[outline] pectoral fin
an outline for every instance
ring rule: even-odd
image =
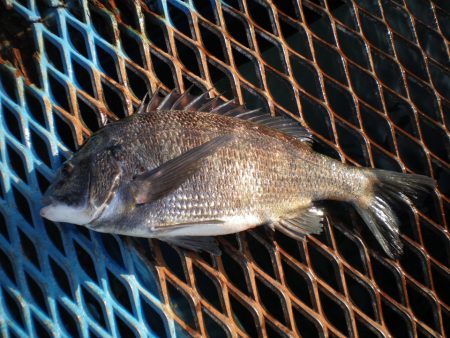
[[[141,204],[149,203],[158,199],[176,189],[199,169],[204,159],[213,154],[220,148],[226,145],[233,139],[233,135],[224,135],[215,138],[186,152],[179,156],[164,163],[160,166],[146,173],[140,175],[133,180],[130,184],[130,191],[136,203]]]
[[[214,237],[202,236],[182,236],[178,237],[163,237],[159,239],[168,243],[190,250],[197,252],[203,251],[208,252],[212,254],[217,256],[221,254],[221,251],[218,245],[218,243]]]
[[[322,231],[323,225],[322,226],[323,216],[323,210],[315,207],[311,207],[303,210],[295,218],[291,218],[281,219],[277,222],[273,224],[273,228],[274,227],[285,234],[296,239],[300,239],[307,235],[312,234],[318,234]]]

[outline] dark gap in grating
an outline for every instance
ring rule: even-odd
[[[329,102],[333,111],[346,120],[357,127],[359,127],[359,123],[354,101],[352,95],[346,90],[342,87],[337,85],[328,79],[324,79],[325,87],[325,91]]]
[[[438,190],[445,195],[449,196],[450,194],[450,169],[447,169],[440,161],[433,159],[432,158],[433,176],[437,182]],[[448,213],[444,211],[444,215],[448,215]],[[449,222],[446,223],[449,224]],[[445,202],[444,205],[445,207]]]
[[[333,325],[342,333],[346,336],[350,336],[349,320],[349,316],[347,308],[339,301],[330,295],[320,288],[319,289],[319,296],[325,316],[329,322]]]
[[[373,289],[362,280],[348,270],[345,270],[345,280],[348,291],[352,302],[363,312],[374,320],[378,320],[378,315],[376,299]]]
[[[14,271],[13,265],[9,256],[0,248],[0,267],[3,271],[15,285],[17,285],[17,281],[15,276]]]
[[[280,330],[273,324],[267,318],[265,322],[266,323],[265,328],[266,328],[267,336],[273,338],[288,338],[292,336],[290,336]]]
[[[288,81],[288,80],[282,77],[266,67],[265,66],[265,71],[267,80],[267,84],[269,91],[276,103],[292,113],[297,114],[298,110],[297,105],[295,99],[295,94],[292,87]]]
[[[35,265],[35,266],[39,271],[40,267],[40,264],[38,255],[34,244],[31,240],[22,230],[18,229],[18,233],[20,238],[22,253],[23,253],[25,257],[27,257],[30,262]]]
[[[74,26],[68,22],[67,22],[66,26],[67,28],[70,41],[75,50],[85,57],[85,58],[89,58],[88,50],[86,44],[86,40],[84,36],[79,30],[79,29]]]
[[[74,243],[73,241],[74,247],[80,267],[85,271],[87,275],[91,278],[98,284],[98,280],[94,262],[92,258],[88,253],[78,242],[74,241]]]
[[[265,272],[273,278],[276,279],[275,272],[272,263],[272,259],[270,251],[266,246],[257,239],[250,235],[251,234],[246,233],[247,243],[248,247],[253,259],[258,266]]]
[[[316,39],[313,39],[313,44],[315,52],[316,60],[323,72],[330,76],[339,82],[346,85],[348,83],[346,77],[343,63],[341,57],[337,51],[329,47],[323,43]]]
[[[66,271],[54,260],[49,256],[50,257],[48,257],[53,276],[53,278],[56,282],[56,283],[65,294],[70,298],[72,298],[72,291],[71,287]]]
[[[192,20],[189,13],[184,8],[185,6],[172,4],[169,0],[167,3],[167,8],[170,19],[170,22],[174,25],[177,30],[181,32],[188,37],[192,39],[196,39],[194,34],[191,30],[192,24]],[[182,11],[180,7],[183,7]]]
[[[431,271],[433,282],[433,288],[440,300],[448,306],[450,305],[450,294],[448,291],[448,287],[450,284],[450,274],[442,268],[433,262],[429,265],[431,265]]]
[[[251,89],[246,87],[242,84],[241,88],[245,107],[250,110],[251,109],[260,109],[264,112],[266,112],[269,114],[270,109],[269,108],[267,100],[265,97],[259,94]]]
[[[38,158],[41,160],[50,168],[52,163],[50,157],[49,153],[50,153],[46,143],[36,131],[35,132],[33,128],[30,128],[31,143],[33,147],[34,152],[36,153]]]
[[[396,130],[395,134],[399,150],[399,154],[401,159],[406,165],[410,169],[419,174],[425,175],[429,175],[429,169],[427,161],[427,157],[421,146],[412,139],[401,133]]]
[[[204,298],[220,312],[224,311],[222,307],[220,292],[220,287],[213,277],[204,272],[202,269],[194,265],[193,270],[195,278],[195,282],[196,288],[199,294]]]
[[[21,129],[22,129],[21,123],[16,114],[6,105],[2,105],[2,111],[3,119],[8,129],[19,142],[23,144],[24,143],[24,139],[22,135]]]
[[[255,23],[266,31],[276,35],[276,29],[272,22],[273,22],[272,12],[269,5],[265,5],[265,6],[261,4],[254,0],[247,0],[247,10],[251,18]]]
[[[375,79],[369,74],[355,66],[349,63],[348,68],[352,87],[355,91],[358,97],[374,107],[379,110],[383,109],[382,105],[379,91],[377,83]]]
[[[108,83],[102,81],[102,86],[103,94],[107,108],[111,111],[118,117],[121,119],[126,117],[126,109],[124,104],[125,102],[121,93],[120,93]]]
[[[249,53],[247,53],[242,49],[232,43],[232,53],[235,65],[239,73],[248,81],[254,85],[261,88],[262,87],[262,83],[258,69],[258,63],[256,59]]]
[[[302,111],[302,115],[306,122],[309,128],[313,130],[317,133],[331,141],[334,142],[334,136],[333,132],[331,128],[331,123],[329,114],[327,110],[321,105],[308,98],[304,95],[300,94],[301,103]]]
[[[64,68],[65,62],[63,61],[63,57],[60,50],[49,37],[44,37],[44,42],[45,54],[53,66],[62,73],[65,73],[65,66]]]
[[[223,267],[228,278],[236,288],[237,288],[246,295],[250,296],[249,288],[247,284],[247,280],[245,271],[241,264],[235,261],[232,257],[228,255],[226,251],[221,254],[221,259]]]
[[[16,297],[11,294],[4,288],[2,294],[4,298],[4,303],[6,306],[8,312],[13,319],[21,328],[25,328],[25,321],[23,317],[23,314],[22,307],[16,298]]]
[[[436,88],[437,91],[445,98],[450,99],[450,72],[441,67],[433,62],[430,61],[428,64],[429,64],[429,68],[433,84]]]
[[[12,185],[12,189],[15,202],[16,206],[20,213],[30,225],[34,225],[33,220],[28,200],[14,185]]]
[[[337,19],[343,23],[347,26],[355,30],[358,30],[358,26],[356,20],[356,16],[352,4],[344,0],[327,0],[328,7],[333,17]]]
[[[228,6],[230,6],[234,8],[239,11],[242,11],[243,9],[241,2],[243,0],[223,0],[224,4]]]
[[[217,14],[216,13],[216,7],[214,3],[215,2],[198,0],[193,0],[193,3],[195,8],[197,12],[209,21],[214,24],[220,24],[216,18]]]
[[[119,303],[131,314],[133,314],[132,303],[131,305],[130,296],[127,287],[123,283],[120,277],[116,277],[114,273],[107,269],[107,274],[109,287],[114,298]]]
[[[344,230],[341,226],[336,226],[334,223],[333,232],[336,242],[337,248],[340,254],[351,266],[363,274],[367,274],[367,263],[362,249],[359,242],[348,234],[348,230]],[[344,223],[351,222],[350,218],[346,218]],[[346,212],[347,216],[348,217],[350,213]],[[329,209],[325,209],[328,211]],[[342,215],[339,216],[342,217]]]
[[[417,199],[414,203],[418,210],[438,224],[442,224],[442,215],[438,198],[435,193],[432,191],[422,195],[426,197],[424,198]]]
[[[385,336],[371,325],[365,319],[358,317],[360,316],[355,316],[356,318],[356,327],[359,337],[370,338],[377,338],[377,337],[381,338],[385,337]]]
[[[309,275],[299,268],[295,268],[290,264],[283,259],[282,264],[285,282],[290,291],[300,300],[305,303],[308,307],[312,308],[316,308],[316,305],[314,299],[313,287]]]
[[[441,31],[448,41],[449,39],[450,41],[450,25],[448,25],[448,22],[450,22],[450,15],[440,10],[436,10],[438,23],[441,30]],[[434,21],[434,16],[433,19]]]
[[[127,66],[126,69],[127,78],[128,78],[129,87],[133,93],[138,99],[142,99],[149,91],[149,86],[144,78],[142,78],[139,71],[135,70],[129,66]]]
[[[167,41],[167,34],[166,27],[162,24],[160,20],[156,18],[151,14],[147,12],[144,13],[145,25],[145,30],[147,38],[150,40],[152,44],[166,52],[170,51],[169,50],[169,45]]]
[[[235,14],[231,14],[228,10],[224,10],[227,8],[223,6],[223,15],[228,33],[236,40],[248,48],[254,47],[250,44],[249,33],[250,30],[247,23],[239,16]]]
[[[412,277],[424,285],[429,287],[429,277],[427,276],[427,272],[426,259],[421,252],[413,247],[413,246],[406,242],[404,246],[403,253],[400,258],[400,263],[403,269]]]
[[[96,43],[96,47],[97,59],[99,64],[104,73],[109,77],[111,77],[114,81],[119,82],[119,78],[118,73],[116,67],[116,62],[115,58],[112,54],[113,52],[110,53],[101,47],[100,46],[98,42]]]
[[[66,307],[57,301],[57,311],[59,315],[60,319],[60,323],[62,327],[64,327],[69,336],[74,337],[80,337],[80,329],[78,321],[76,320],[77,316],[70,313],[68,309],[64,308]]]
[[[413,110],[410,104],[402,99],[398,96],[393,94],[386,90],[382,93],[384,94],[385,104],[387,113],[390,118],[395,124],[398,127],[409,133],[414,136],[418,137],[419,135],[415,119],[415,115]]]
[[[233,319],[237,326],[251,337],[257,337],[258,333],[258,328],[259,326],[256,318],[252,311],[245,306],[239,301],[235,298],[234,294],[230,294],[230,302],[232,315]]]
[[[228,64],[225,50],[224,49],[225,44],[221,37],[220,38],[220,34],[213,29],[208,27],[207,25],[200,22],[199,26],[202,42],[207,51],[222,61]]]
[[[282,35],[284,39],[291,49],[292,49],[296,52],[307,58],[311,60],[312,57],[307,35],[305,29],[301,26],[295,23],[289,23],[286,19],[286,21],[281,17],[279,20]]]
[[[8,226],[6,221],[5,216],[1,210],[0,208],[0,233],[9,243],[10,239],[10,238],[8,230]]]
[[[309,63],[291,54],[290,59],[292,68],[292,72],[294,77],[296,81],[300,86],[303,89],[310,94],[323,101],[323,96],[320,82],[318,73],[315,67]]]
[[[27,283],[28,288],[32,297],[35,302],[39,307],[39,308],[45,312],[45,314],[49,315],[50,313],[43,290],[41,288],[38,282],[34,280],[34,279],[29,273],[25,272],[25,276]]]
[[[341,282],[339,276],[339,269],[333,257],[331,257],[326,253],[316,246],[309,242],[308,245],[310,259],[312,268],[317,275],[334,289],[338,292],[342,292],[342,287]]]
[[[367,51],[366,46],[363,40],[359,36],[352,32],[348,30],[344,27],[338,24],[337,25],[337,34],[339,42],[339,47],[349,59],[363,67],[369,70],[369,63]]]
[[[439,330],[439,322],[437,310],[437,305],[431,297],[408,281],[406,285],[410,306],[413,312],[418,319],[426,324],[435,330]]]
[[[275,6],[285,14],[288,15],[294,19],[298,20],[302,20],[301,19],[297,5],[297,2],[294,0],[274,0],[273,2]],[[279,20],[280,18],[282,16],[279,16]]]
[[[321,326],[315,319],[306,313],[303,309],[293,306],[293,314],[297,332],[299,332],[302,337],[323,337],[326,335]]]
[[[122,255],[121,248],[115,236],[108,234],[98,234],[101,239],[103,246],[105,249],[105,251],[110,258],[114,260],[114,262],[118,264],[120,267],[125,268],[125,264]]]
[[[355,1],[358,5],[359,6],[367,11],[373,15],[380,17],[381,17],[381,14],[379,6],[378,7],[379,1],[377,0],[355,0]]]
[[[411,319],[408,314],[404,312],[389,302],[383,297],[381,297],[381,303],[382,311],[384,322],[392,336],[397,337],[403,337],[407,336],[410,337],[414,337],[414,334],[412,330],[412,323]]]
[[[420,220],[420,228],[423,240],[423,243],[429,255],[448,268],[450,268],[450,255],[448,243],[448,236],[442,231],[437,229],[421,217]]]
[[[28,110],[34,118],[40,125],[45,126],[46,124],[46,119],[44,110],[40,100],[34,96],[31,91],[27,86],[25,89],[25,100]]]
[[[69,124],[64,118],[60,117],[58,112],[54,111],[53,112],[53,118],[58,136],[64,145],[70,149],[73,153],[77,147],[77,144],[75,139],[75,135],[71,128],[70,128]]]
[[[334,36],[329,17],[323,12],[308,6],[306,3],[302,3],[302,10],[307,24],[313,33],[314,33],[318,36],[326,41],[331,44],[335,44]]]
[[[176,250],[170,245],[165,242],[159,241],[159,246],[161,253],[165,263],[171,272],[177,276],[183,282],[187,283],[187,280],[185,270],[182,259]]]
[[[203,320],[205,327],[206,334],[208,337],[215,338],[226,338],[231,336],[230,332],[226,328],[222,323],[220,325],[219,322],[213,316],[209,314],[209,312],[202,307]]]
[[[125,52],[126,55],[135,63],[144,68],[144,61],[142,57],[141,52],[140,45],[133,33],[131,33],[129,29],[123,25],[119,25],[120,38],[121,42],[121,46]]]
[[[372,147],[372,152],[374,161],[374,165],[376,168],[389,170],[402,172],[400,171],[402,171],[400,164],[394,159],[383,152],[379,150],[374,147]]]
[[[117,6],[117,9],[119,13],[119,18],[117,18],[126,24],[126,25],[130,26],[135,30],[139,30],[139,20],[138,16],[136,12],[136,6],[134,2],[129,0],[123,0],[115,2],[115,6]]]
[[[360,109],[362,122],[364,130],[370,139],[374,141],[385,149],[391,152],[395,152],[395,149],[389,124],[387,121],[386,117],[379,114],[367,106],[360,103]],[[379,156],[374,156],[375,159]]]
[[[200,77],[202,76],[201,69],[201,65],[200,67],[198,61],[199,57],[199,53],[196,47],[192,46],[189,46],[183,41],[178,38],[175,38],[175,43],[178,57],[185,67],[191,72]]]
[[[127,321],[123,320],[120,315],[116,314],[115,316],[115,320],[118,331],[120,337],[126,337],[128,338],[139,337],[137,332],[130,326],[128,325]]]
[[[174,89],[175,87],[175,81],[173,75],[174,73],[168,63],[169,61],[164,60],[158,56],[157,56],[153,53],[150,55],[152,56],[151,60],[154,72],[158,78],[164,85],[170,89]]]
[[[444,308],[442,308],[442,311],[441,311],[443,319],[442,321],[443,323],[444,332],[444,336],[450,336],[450,312]]]
[[[397,53],[398,59],[403,66],[410,72],[414,74],[419,77],[425,81],[429,80],[426,72],[425,63],[421,53],[420,49],[414,45],[403,39],[395,35],[394,36],[394,42]]]
[[[76,80],[77,83],[79,87],[92,97],[95,97],[95,94],[93,86],[93,82],[91,76],[89,72],[84,66],[77,62],[76,58],[72,58],[72,62],[73,70]]]
[[[209,74],[216,90],[221,93],[226,98],[233,99],[235,96],[233,92],[233,87],[231,84],[230,75],[226,69],[217,64],[212,60],[208,58],[208,68]]]
[[[259,51],[261,56],[267,64],[271,66],[280,72],[287,74],[287,72],[285,63],[283,59],[283,55],[282,50],[279,44],[271,39],[260,31],[256,29],[255,35]]]
[[[65,249],[64,243],[62,239],[61,233],[56,224],[52,222],[45,219],[43,220],[45,227],[46,231],[52,243],[58,248],[61,253],[66,254]]]
[[[275,286],[269,286],[265,283],[260,278],[256,277],[256,285],[258,292],[259,296],[259,300],[261,301],[263,306],[267,312],[277,320],[285,325],[288,325],[288,322],[286,321],[285,314],[283,310],[286,308],[286,304],[284,300],[281,295],[280,295],[274,290]]]
[[[342,150],[350,157],[355,161],[364,166],[368,166],[370,164],[368,155],[367,146],[364,139],[359,132],[347,126],[343,123],[339,121],[336,121],[336,128],[337,134],[339,138],[339,144]]]
[[[105,14],[98,11],[98,9],[93,6],[90,6],[90,13],[91,21],[93,25],[96,32],[104,39],[112,45],[115,45],[115,40],[114,31],[111,23],[111,19]]]
[[[359,16],[360,14],[361,27],[364,35],[371,44],[384,52],[392,55],[393,54],[388,31],[385,25],[381,22],[367,15],[360,11]]]
[[[404,10],[397,6],[393,5],[391,1],[382,0],[383,7],[384,11],[384,15],[388,23],[392,29],[402,36],[410,41],[414,41],[415,39],[414,33],[411,22],[408,14]]]
[[[35,333],[37,337],[46,338],[46,337],[50,338],[53,337],[48,330],[48,328],[38,319],[34,316],[31,318],[33,319],[34,333]]]
[[[395,300],[400,303],[404,303],[404,297],[401,291],[401,282],[400,277],[398,271],[393,268],[386,263],[380,261],[373,256],[371,256],[372,269],[374,278],[376,282],[380,289]]]
[[[20,156],[17,150],[8,143],[6,143],[6,147],[8,155],[9,161],[9,165],[20,179],[26,183],[28,183],[27,175],[27,171],[26,164],[20,152]]]
[[[406,0],[405,3],[409,11],[417,18],[429,26],[435,28],[436,24],[435,19],[433,12],[431,3],[425,0]],[[421,23],[414,21],[415,28]]]
[[[167,281],[167,287],[170,305],[172,309],[176,314],[180,318],[189,326],[194,329],[198,329],[196,313],[194,310],[193,305],[188,295],[187,295],[171,282]]]
[[[159,337],[166,338],[167,336],[164,323],[165,322],[159,313],[146,301],[141,301],[140,303],[142,308],[142,312],[144,315],[144,319],[146,323],[148,328]]]
[[[448,67],[450,63],[445,43],[441,36],[433,30],[429,29],[425,26],[417,22],[416,23],[416,28],[420,43],[421,47],[425,50],[427,54],[442,64]]]
[[[1,68],[0,66],[0,88],[1,88],[5,91],[7,96],[13,101],[17,103],[18,103],[18,99],[16,83],[16,78],[12,75],[10,71],[6,69],[2,66]]]
[[[78,110],[85,125],[93,132],[95,132],[101,128],[100,118],[97,109],[93,107],[90,103],[85,102],[84,98],[77,96]]]
[[[383,83],[385,85],[398,93],[403,96],[406,96],[405,88],[401,71],[397,63],[386,57],[374,49],[372,52],[373,62],[374,60],[375,71],[377,75]]]
[[[69,94],[66,89],[64,84],[63,84],[50,72],[48,72],[48,78],[50,89],[51,94],[53,99],[57,104],[58,105],[68,112],[70,112],[69,97],[68,99]]]

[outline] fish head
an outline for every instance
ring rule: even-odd
[[[106,148],[98,150],[84,147],[69,160],[64,163],[57,173],[54,180],[45,193],[42,199],[43,206],[40,212],[41,216],[52,221],[70,223],[80,225],[86,225],[98,218],[109,202],[117,189],[121,171],[117,161],[114,160],[110,150]]]

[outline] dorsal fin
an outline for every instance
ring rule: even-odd
[[[160,94],[163,90],[158,86],[147,104],[147,94],[137,109],[137,113],[156,111],[174,110],[207,112],[219,114],[249,121],[275,129],[285,134],[307,143],[312,144],[312,136],[300,123],[288,118],[279,116],[275,117],[263,112],[259,109],[252,110],[248,110],[242,105],[237,104],[234,100],[226,101],[222,101],[218,96],[211,98],[208,95],[211,89],[197,96],[190,94],[191,87],[181,94],[176,90],[173,90],[163,98]]]

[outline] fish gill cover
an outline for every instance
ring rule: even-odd
[[[0,324],[1,336],[202,336],[287,336],[295,334],[306,336],[441,336],[450,335],[450,301],[447,290],[450,279],[448,219],[449,178],[450,70],[448,49],[450,37],[450,7],[445,0],[363,1],[259,1],[253,0],[199,1],[23,1],[1,0],[0,5]],[[228,99],[235,97],[249,108],[263,108],[275,115],[286,115],[304,123],[315,136],[317,151],[353,164],[434,176],[438,183],[438,192],[417,204],[415,210],[398,205],[405,254],[398,260],[387,259],[361,227],[360,234],[349,231],[363,221],[338,205],[323,233],[299,243],[277,232],[273,240],[262,229],[221,238],[222,257],[192,254],[157,241],[131,241],[123,237],[95,233],[67,224],[55,224],[39,217],[39,199],[63,161],[106,121],[130,116],[146,92],[162,84],[167,92],[176,87],[183,90],[194,84],[198,92],[212,87]]]

